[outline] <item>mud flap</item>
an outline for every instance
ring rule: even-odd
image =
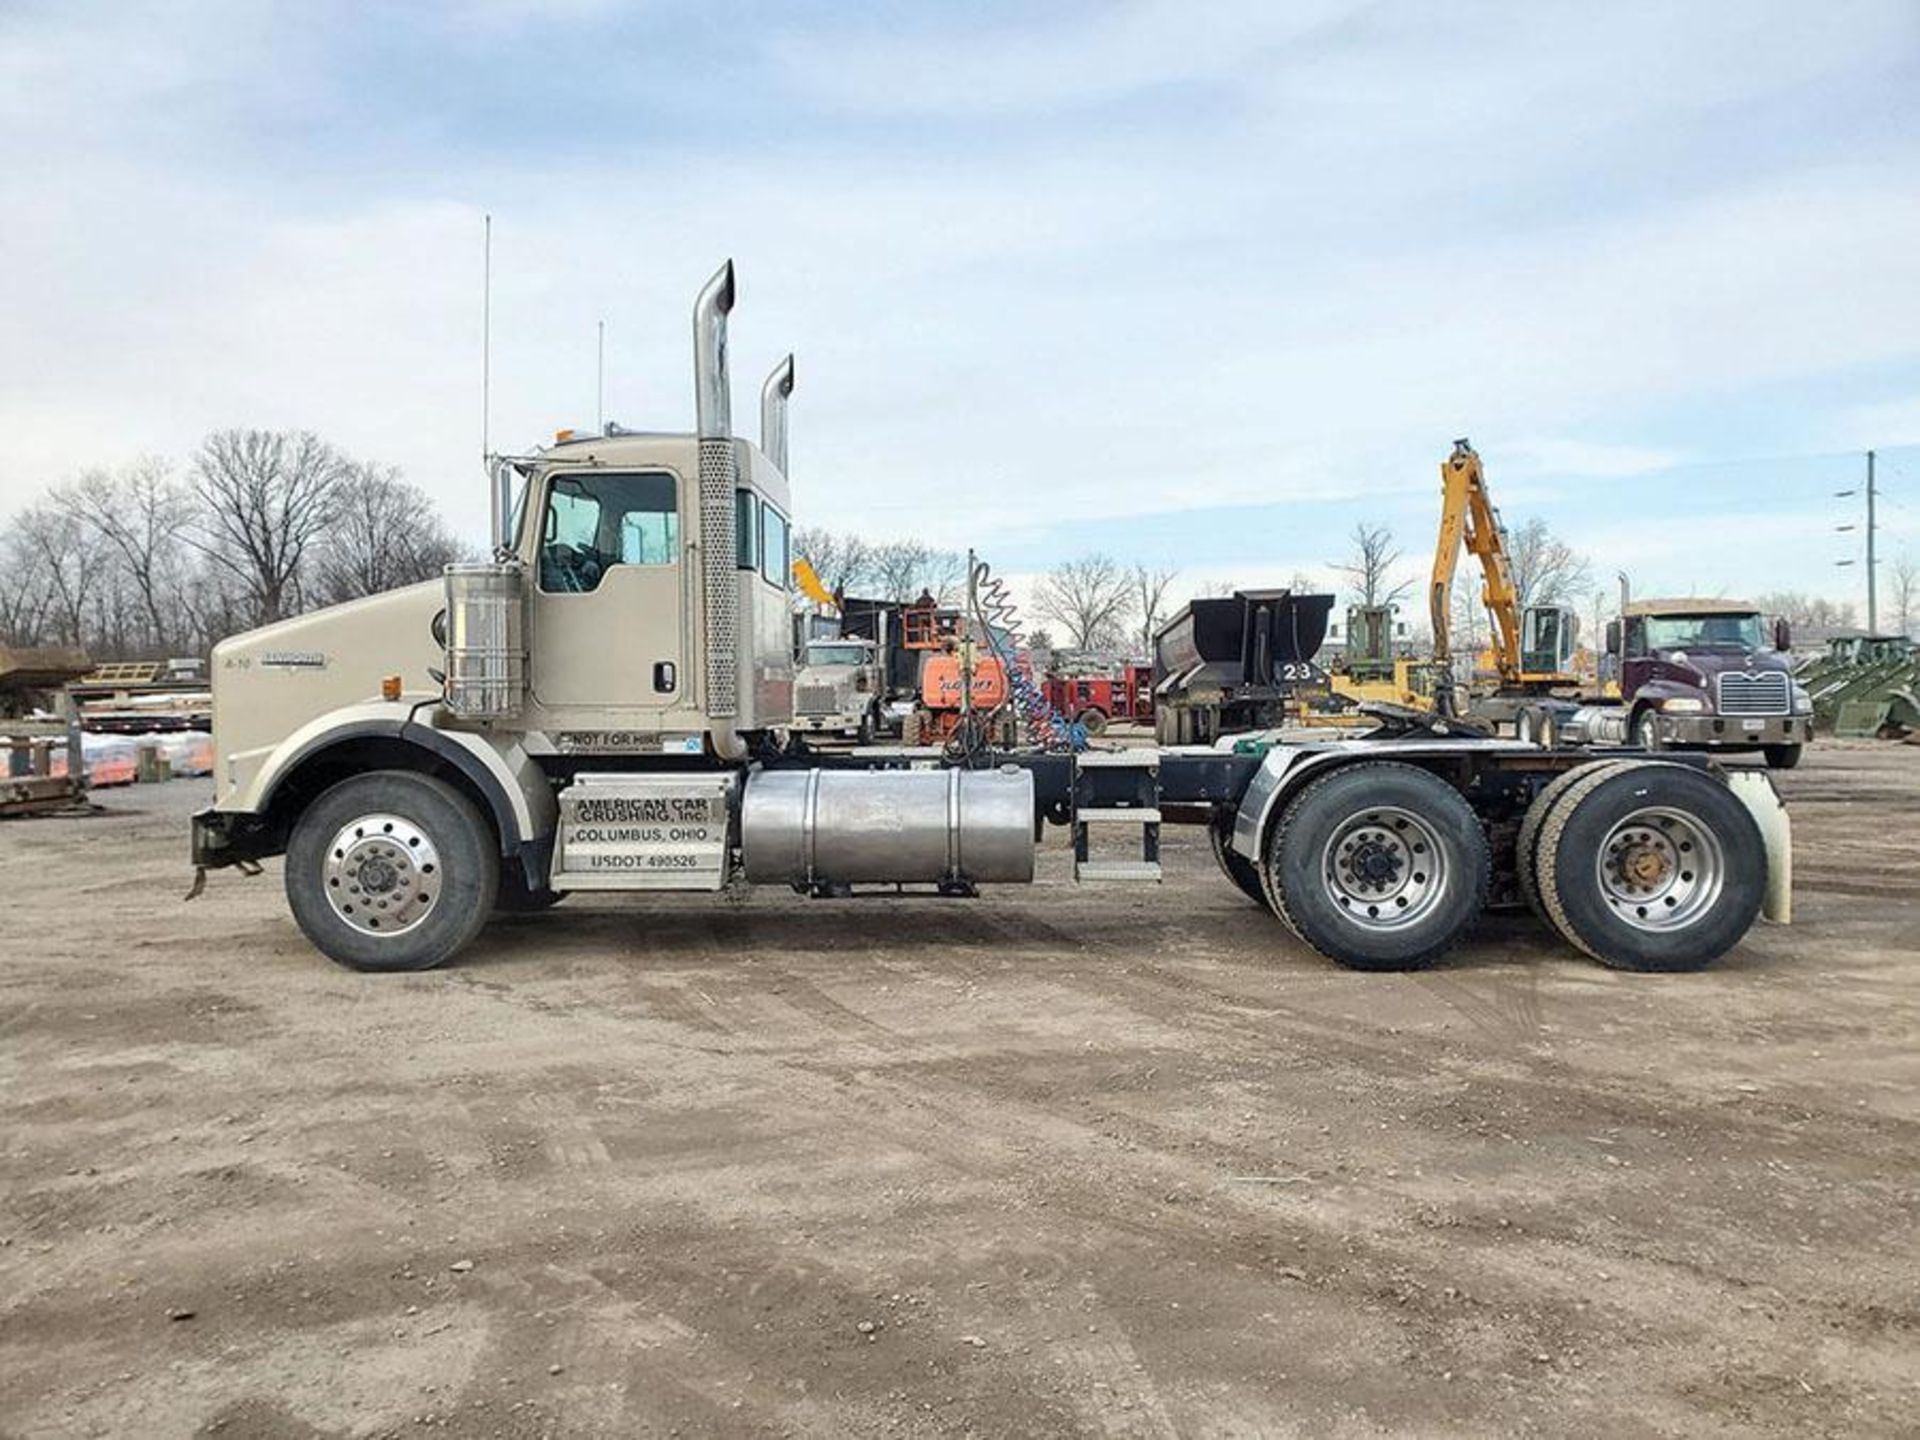
[[[1791,924],[1792,900],[1792,845],[1790,816],[1784,803],[1766,773],[1756,770],[1727,770],[1725,777],[1733,794],[1753,815],[1763,840],[1767,865],[1767,882],[1762,912],[1763,918],[1771,923]]]

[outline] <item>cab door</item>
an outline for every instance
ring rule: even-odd
[[[551,475],[542,507],[530,630],[530,678],[534,698],[542,709],[576,713],[555,718],[591,728],[645,727],[681,701],[687,683],[680,476],[668,469],[650,468],[625,471],[562,471]],[[584,711],[609,712],[590,718]]]

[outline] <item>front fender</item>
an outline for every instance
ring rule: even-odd
[[[395,739],[420,748],[460,771],[485,797],[499,831],[503,853],[514,853],[552,834],[557,822],[557,804],[541,770],[518,742],[504,744],[474,732],[438,728],[419,716],[420,706],[402,702],[368,702],[333,710],[303,725],[248,767],[245,754],[228,758],[241,783],[218,808],[224,812],[264,814],[272,806],[276,791],[307,761],[338,745],[365,738]]]

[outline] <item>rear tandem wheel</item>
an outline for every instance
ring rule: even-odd
[[[1470,805],[1452,785],[1427,771],[1400,762],[1370,761],[1348,765],[1310,783],[1287,805],[1267,841],[1263,871],[1264,889],[1277,915],[1306,943],[1343,966],[1368,971],[1418,970],[1431,966],[1453,947],[1486,906],[1491,869],[1487,840]]]
[[[1584,769],[1547,814],[1535,841],[1536,882],[1541,902],[1555,928],[1574,945],[1611,967],[1642,971],[1671,972],[1700,970],[1737,944],[1759,915],[1767,880],[1766,848],[1752,816],[1723,783],[1701,771],[1662,762],[1632,762]]]

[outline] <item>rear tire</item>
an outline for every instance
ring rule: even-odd
[[[1341,965],[1365,971],[1415,971],[1433,965],[1457,942],[1486,906],[1491,869],[1487,843],[1476,814],[1456,789],[1429,772],[1400,762],[1354,763],[1309,784],[1284,810],[1267,843],[1264,879],[1277,913],[1303,941]]]
[[[1223,872],[1235,887],[1264,910],[1273,913],[1263,884],[1259,867],[1232,847],[1233,818],[1230,814],[1208,826],[1215,858]]]
[[[1516,842],[1515,867],[1520,890],[1529,908],[1551,928],[1555,928],[1553,919],[1542,900],[1537,867],[1538,840],[1547,820],[1572,787],[1588,776],[1597,764],[1615,766],[1635,762],[1612,761],[1589,763],[1564,772],[1542,789],[1525,812]]]
[[[335,962],[360,971],[418,971],[444,963],[474,938],[494,908],[501,866],[492,828],[468,798],[443,780],[409,771],[375,771],[340,782],[311,803],[293,827],[286,858],[285,889],[294,918],[312,943]]]
[[[1538,885],[1554,927],[1584,952],[1615,968],[1656,973],[1700,970],[1738,944],[1760,912],[1767,881],[1766,849],[1754,819],[1725,786],[1702,772],[1671,764],[1632,762],[1586,772],[1549,814],[1537,842]]]
[[[1786,770],[1795,768],[1800,762],[1804,747],[1798,743],[1768,745],[1763,747],[1765,762],[1770,769]]]

